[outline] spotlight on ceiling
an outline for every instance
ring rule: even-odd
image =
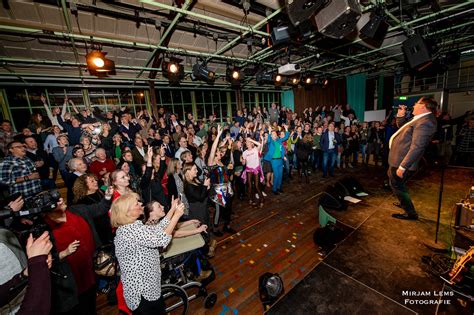
[[[300,81],[300,77],[299,75],[295,75],[295,76],[290,77],[289,82],[289,84],[293,86],[297,86],[298,85]]]
[[[283,282],[281,278],[278,274],[273,274],[267,272],[259,277],[259,293],[260,299],[264,308],[264,311],[268,310],[273,303],[275,303],[282,294],[284,294],[284,287]]]
[[[326,88],[327,87],[329,83],[329,79],[325,77],[320,77],[317,81],[318,85],[322,87],[322,88]]]
[[[215,72],[211,71],[207,67],[204,63],[200,64],[201,63],[195,63],[192,69],[191,78],[194,81],[199,80],[204,81],[210,84],[213,84],[215,79]]]
[[[238,68],[234,66],[235,67],[228,67],[226,71],[226,77],[227,81],[231,83],[232,86],[239,86],[241,81],[243,78],[243,72]]]
[[[114,76],[116,74],[114,61],[111,60],[105,57],[107,53],[96,50],[94,50],[87,54],[86,58],[87,68],[90,74],[100,77],[105,77],[109,74]]]
[[[306,86],[310,86],[314,84],[315,82],[315,78],[312,76],[308,74],[309,75],[304,75],[302,80],[302,84]]]
[[[163,61],[162,64],[162,72],[164,77],[168,79],[170,84],[173,85],[177,85],[184,77],[184,69],[183,65],[179,64],[183,61],[182,60],[177,58],[172,57],[167,61]]]

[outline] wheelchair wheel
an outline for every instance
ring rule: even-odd
[[[217,300],[217,296],[216,293],[211,293],[205,298],[205,302],[204,304],[206,309],[208,309],[212,308],[215,304]]]
[[[188,300],[188,296],[185,290],[178,285],[170,284],[163,284],[161,290],[162,294],[166,308],[167,313],[179,308],[182,307],[182,310],[177,313],[185,315],[187,313],[189,301]]]

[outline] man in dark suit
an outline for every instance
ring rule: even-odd
[[[389,144],[390,151],[388,160],[389,166],[388,172],[389,182],[393,192],[401,203],[395,204],[406,211],[402,214],[397,213],[392,215],[394,218],[406,220],[417,220],[418,216],[407,190],[406,183],[408,179],[412,176],[417,168],[418,163],[422,157],[426,147],[428,146],[437,129],[437,122],[434,113],[438,105],[436,101],[430,98],[423,97],[415,103],[413,110],[414,117],[410,120],[406,120],[406,106],[400,106],[396,119],[399,129],[394,133],[390,139]]]

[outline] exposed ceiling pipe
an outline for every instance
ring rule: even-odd
[[[411,25],[420,22],[429,18],[434,17],[440,14],[452,11],[460,8],[470,3],[474,3],[474,0],[468,0],[468,2],[459,4],[445,9],[439,12],[418,18],[409,22],[403,23],[406,25]],[[310,69],[310,71],[313,71],[323,67],[329,66],[347,60],[347,59],[340,59],[336,61],[331,61],[324,64],[319,65]],[[351,42],[334,48],[333,51],[341,48],[346,47],[352,44],[361,42],[362,41],[361,37]],[[311,56],[305,57],[299,60],[297,60],[294,62],[300,64],[315,58],[317,56],[313,55]],[[396,46],[397,45],[386,45],[388,46],[378,48],[371,51],[379,51],[388,48]],[[396,30],[403,27],[400,25],[389,28],[388,32]],[[453,27],[452,29],[457,27]],[[358,55],[354,56],[357,57]]]
[[[162,34],[157,46],[158,47],[162,45],[167,38],[168,40],[172,36],[172,32],[178,21],[183,15],[182,13],[177,13],[172,21],[168,26],[163,34]],[[148,58],[143,67],[147,67],[150,63],[155,57],[159,50],[158,48],[155,48]],[[186,10],[190,7],[191,3],[195,0],[186,0],[182,8],[182,9]],[[140,71],[137,76],[138,77],[142,74],[144,70],[140,70]]]
[[[360,57],[368,55],[393,47],[398,46],[402,44],[402,42],[398,42],[393,44],[382,47],[365,52],[358,54],[353,57]],[[446,29],[435,32],[428,33],[426,36],[431,36],[439,34],[456,29],[473,24],[474,20],[469,22],[465,23],[451,27],[448,29]],[[345,61],[350,58],[344,58],[334,61],[333,61],[316,66],[310,69],[311,71],[323,68],[331,65],[335,65],[341,62]],[[300,60],[296,62],[301,62],[301,60]]]
[[[50,32],[59,39],[69,38],[80,39],[86,41],[93,41],[97,43],[103,43],[123,45],[130,48],[139,47],[150,49],[157,49],[180,55],[194,56],[204,58],[210,57],[218,59],[236,62],[243,62],[247,61],[251,63],[260,63],[256,61],[250,61],[247,59],[227,56],[217,55],[210,53],[200,52],[175,48],[171,48],[167,47],[128,41],[112,39],[103,37],[89,36],[77,34],[72,34],[56,31]],[[33,28],[29,28],[5,25],[0,25],[0,30],[4,30],[17,33],[26,33],[30,36],[34,36],[34,33],[42,33],[44,30]],[[273,64],[267,64],[268,65],[273,66]]]
[[[61,4],[63,16],[64,17],[68,32],[73,34],[73,32],[68,11],[67,9],[66,0],[61,0]],[[79,64],[79,55],[76,47],[75,42],[73,37],[70,37],[70,41],[71,41],[74,54],[76,60]],[[80,67],[78,68],[79,74],[81,77],[82,75],[82,71]]]
[[[215,52],[215,54],[219,55],[227,51],[235,46],[246,36],[253,33],[252,30],[257,30],[260,28],[283,10],[284,7],[280,7],[280,8],[271,13],[270,15],[266,17],[261,21],[253,26],[250,30],[245,31],[244,33],[239,36],[236,37],[230,42]],[[213,58],[208,58],[207,62],[211,59]]]
[[[230,27],[236,29],[247,31],[267,37],[270,35],[265,32],[259,31],[250,26],[245,26],[226,21],[226,20],[216,18],[204,15],[196,12],[185,10],[172,6],[162,3],[151,0],[140,0],[140,2],[144,3],[164,9],[176,12],[195,17],[201,19],[207,20],[212,22]]]

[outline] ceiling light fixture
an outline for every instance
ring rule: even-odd
[[[116,74],[114,61],[111,60],[105,57],[108,53],[97,50],[94,50],[86,55],[86,60],[87,68],[90,74],[100,77],[105,77],[109,74],[114,76]]]
[[[191,79],[194,81],[199,80],[204,81],[210,84],[213,84],[215,80],[215,72],[208,69],[206,65],[204,63],[200,64],[201,63],[195,63],[193,67],[191,75]]]
[[[162,66],[162,70],[163,76],[169,80],[170,85],[178,85],[183,78],[184,80],[184,68],[182,64],[181,66],[182,59],[172,57],[167,61],[163,61]]]

